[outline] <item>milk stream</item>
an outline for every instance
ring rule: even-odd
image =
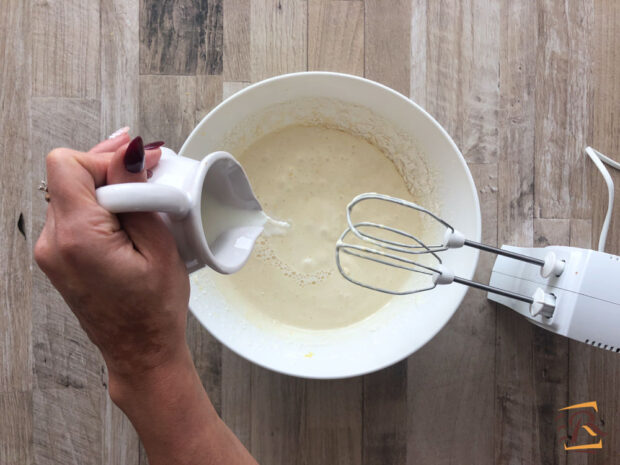
[[[258,227],[263,228],[262,234],[267,237],[277,235],[284,235],[290,227],[290,224],[284,221],[279,221],[271,218],[262,210],[253,210],[241,209],[225,205],[213,196],[206,193],[203,195],[201,207],[203,227],[208,244],[211,248],[220,236],[226,232],[234,230],[237,235],[244,236],[243,231],[247,231],[247,228],[254,228]]]

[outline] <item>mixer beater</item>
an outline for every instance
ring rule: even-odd
[[[428,210],[412,202],[378,193],[364,193],[354,198],[347,206],[347,217],[348,227],[339,238],[336,245],[336,262],[339,272],[350,282],[372,290],[395,295],[404,295],[433,290],[438,285],[446,285],[454,282],[529,304],[532,315],[542,314],[548,317],[552,315],[556,304],[555,294],[545,292],[538,286],[532,294],[526,295],[456,276],[453,271],[444,265],[439,254],[445,251],[467,246],[540,267],[541,277],[560,276],[564,270],[565,262],[557,258],[555,253],[550,251],[542,258],[536,258],[470,240],[444,220]],[[355,223],[352,219],[352,212],[355,207],[369,200],[385,201],[420,213],[446,229],[441,244],[427,245],[417,236],[398,228],[374,222],[364,221]],[[393,290],[362,282],[351,275],[341,261],[341,254],[424,275],[430,278],[430,284],[405,290]],[[401,240],[378,237],[378,231],[387,232]],[[362,245],[346,241],[351,235],[361,240]],[[423,255],[432,258],[424,263],[419,258]]]

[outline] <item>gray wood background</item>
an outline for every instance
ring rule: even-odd
[[[251,82],[286,72],[317,69],[349,72],[380,81],[411,97],[433,114],[455,139],[469,163],[481,196],[485,242],[524,245],[567,244],[588,247],[596,243],[606,205],[604,185],[582,152],[588,143],[618,160],[620,148],[620,2],[612,0],[177,0],[1,0],[0,5],[0,270],[0,464],[146,464],[146,457],[130,424],[108,399],[105,366],[60,298],[32,260],[32,246],[42,226],[45,203],[35,187],[44,176],[44,155],[56,145],[86,149],[119,127],[129,125],[147,140],[163,139],[177,150],[191,129],[215,104]],[[201,377],[220,414],[262,464],[611,464],[620,462],[620,356],[541,331],[509,310],[490,304],[481,292],[470,292],[458,313],[431,343],[402,363],[372,375],[341,381],[305,381],[275,374],[251,365],[219,345],[190,317],[188,335]],[[607,433],[601,450],[592,454],[564,452],[558,431],[557,410],[567,404],[597,400],[599,426]],[[616,210],[607,250],[620,255],[620,213]],[[485,256],[478,270],[478,279],[488,280],[492,260]]]

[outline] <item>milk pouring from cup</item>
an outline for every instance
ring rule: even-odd
[[[127,183],[104,186],[97,189],[96,194],[99,204],[112,213],[158,211],[173,235],[180,254],[190,272],[206,266],[224,274],[234,273],[243,266],[251,254],[255,241],[268,225],[272,229],[285,228],[288,224],[271,220],[263,211],[253,192],[244,170],[231,154],[221,151],[211,153],[200,161],[176,155],[172,150],[162,147],[162,157],[146,183]]]

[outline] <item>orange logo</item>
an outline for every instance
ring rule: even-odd
[[[593,401],[572,405],[558,410],[563,411],[576,410],[568,415],[568,427],[565,423],[559,427],[558,431],[565,430],[565,435],[561,438],[565,450],[570,451],[591,452],[602,448],[602,437],[606,436],[595,423],[595,415],[590,409],[594,409],[594,412],[598,412],[597,401]],[[579,434],[583,429],[590,437],[599,438],[598,442],[593,443],[577,444]],[[557,419],[562,420],[566,417],[561,413]]]

